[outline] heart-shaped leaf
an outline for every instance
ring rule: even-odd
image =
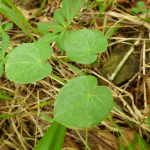
[[[88,29],[82,29],[84,30],[79,30],[72,33],[68,36],[66,38],[64,44],[65,49],[68,56],[72,60],[82,64],[89,64],[95,61],[97,57],[96,53],[99,53],[104,52],[107,47],[108,43],[106,37],[104,35],[100,34],[97,33]]]
[[[64,86],[63,87],[58,94],[54,110],[54,120],[55,120],[64,125],[68,127],[77,128],[85,128],[90,127],[99,123],[107,117],[111,110],[113,106],[113,98],[111,92],[109,88],[105,86],[97,86],[97,80],[95,77],[91,76],[81,76],[75,78],[71,80]]]
[[[48,44],[44,44],[40,42],[36,42],[38,43],[25,43],[20,45],[10,52],[9,56],[8,54],[8,59],[6,63],[6,67],[5,68],[7,77],[12,81],[19,83],[29,83],[33,82],[38,81],[49,75],[52,69],[51,65],[47,62],[45,62],[52,54],[52,49]]]

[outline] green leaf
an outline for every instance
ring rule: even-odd
[[[97,57],[96,53],[100,53],[105,51],[107,47],[108,43],[106,37],[101,34],[95,33],[95,32],[88,29],[82,29],[84,30],[79,30],[72,33],[68,36],[67,36],[65,41],[64,44],[66,52],[69,58],[72,60],[82,64],[89,64],[95,61]]]
[[[52,33],[57,33],[65,29],[65,28],[61,26],[61,25],[55,22],[52,23],[54,24],[50,23],[44,23],[38,22],[37,25],[40,30],[48,31],[50,28],[57,29]]]
[[[0,78],[2,76],[3,72],[3,61],[0,61]]]
[[[135,13],[139,13],[141,11],[137,8],[132,8],[131,11],[133,11]]]
[[[88,2],[84,4],[83,8],[92,7],[96,5],[96,3],[94,2]]]
[[[8,78],[9,79],[17,83],[29,83],[33,82],[38,81],[49,75],[52,69],[51,65],[47,62],[45,62],[52,54],[52,49],[48,44],[40,43],[42,42],[38,42],[36,43],[26,43],[22,44],[17,47],[8,55],[8,59],[5,66],[6,66],[6,74]]]
[[[95,77],[91,76],[80,76],[71,80],[66,84],[63,87],[59,92],[56,101],[54,111],[54,120],[55,120],[68,127],[75,128],[85,128],[93,126],[99,123],[107,117],[111,110],[113,106],[113,98],[111,92],[109,88],[104,86],[97,86],[97,80]]]
[[[48,34],[47,34],[39,39],[38,42],[41,42],[41,44],[50,44],[58,39],[59,35],[60,34],[50,33]]]
[[[60,40],[60,44],[63,50],[64,48],[65,50],[64,42],[67,36],[72,33],[71,30],[68,30],[64,33],[66,34],[63,34]]]
[[[150,129],[150,116],[149,118],[148,116],[147,121],[149,127]]]
[[[145,8],[143,8],[142,11],[142,13],[147,13],[149,11]]]
[[[7,31],[13,28],[13,23],[6,23],[4,26],[4,31]]]
[[[66,25],[64,17],[61,9],[57,9],[56,11],[55,9],[54,15],[54,19],[64,27],[66,27]]]
[[[145,3],[143,1],[139,1],[137,4],[137,5],[140,9],[141,11]]]
[[[55,121],[53,121],[52,125],[50,127],[42,138],[34,149],[35,150],[61,150],[62,148],[63,143],[65,135],[66,129],[66,127],[62,125]]]
[[[84,0],[74,0],[73,3],[72,9],[73,13],[71,17],[67,23],[69,24],[67,25],[69,25],[77,14],[77,13],[80,9],[82,5]]]
[[[48,23],[46,22],[44,23],[38,22],[37,25],[40,30],[48,31],[51,27],[52,25],[52,23]]]
[[[62,12],[67,21],[68,22],[70,18],[71,14],[71,8],[73,0],[62,0]]]
[[[4,57],[6,51],[10,43],[10,40],[8,35],[4,32],[2,32],[2,41],[1,46],[2,56]]]

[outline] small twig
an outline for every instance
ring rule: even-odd
[[[144,103],[145,109],[147,107],[147,103],[146,92],[146,84],[145,80],[143,80],[143,84],[144,94]],[[145,69],[145,51],[146,45],[144,40],[143,49],[143,74],[144,76],[146,72]]]
[[[134,50],[134,46],[135,46],[140,43],[138,42],[141,40],[137,40],[130,49],[127,53],[119,64],[114,72],[114,74],[113,72],[111,76],[108,75],[108,77],[110,81],[114,80],[114,79],[119,71],[120,71],[121,67],[123,66],[125,62],[132,53]],[[139,35],[139,39],[141,36],[142,35]]]

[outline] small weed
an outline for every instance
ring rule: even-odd
[[[136,13],[147,13],[149,11],[145,8],[142,7],[146,4],[142,1],[139,1],[137,4],[138,8],[133,8],[131,9],[134,13],[138,14]]]

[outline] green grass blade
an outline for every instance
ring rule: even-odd
[[[124,148],[121,140],[119,134],[118,135],[119,140],[120,150],[126,150]]]
[[[138,138],[137,135],[137,134],[136,132],[133,140],[131,144],[132,149],[134,149],[136,143]]]
[[[10,40],[8,35],[4,32],[2,32],[2,38],[1,47],[2,57],[6,56],[5,55],[5,53],[10,43]]]
[[[10,115],[0,115],[0,118],[13,117],[20,115],[18,114],[14,114]]]
[[[94,19],[91,23],[89,27],[89,29],[91,25],[92,25],[102,12],[104,12],[107,7],[114,1],[112,0],[110,1],[103,7],[99,13]]]
[[[0,92],[0,98],[3,99],[16,101],[20,101],[9,97],[5,95]]]
[[[138,138],[138,142],[140,147],[140,150],[144,150],[143,144],[140,136],[138,135],[137,134]]]
[[[35,150],[61,150],[62,148],[63,143],[65,135],[66,129],[66,127],[62,125],[55,121],[53,121],[52,125],[50,127],[42,138],[34,149]]]
[[[150,145],[147,144],[144,139],[139,136],[138,135],[139,138],[137,139],[140,139],[141,145],[142,143],[144,147],[148,150],[150,150]]]
[[[61,78],[60,77],[53,74],[51,74],[51,77],[55,78],[55,79],[64,84],[68,83]]]
[[[69,67],[76,73],[79,75],[84,75],[84,73],[78,68],[70,64],[63,61],[62,63],[63,63]]]
[[[52,100],[50,101],[46,101],[48,102],[41,103],[35,106],[37,107],[34,108],[38,108],[49,104],[54,102],[56,100]]]
[[[53,119],[45,115],[41,114],[39,116],[47,121],[51,123],[53,122]],[[30,111],[37,115],[38,115],[38,112],[31,109]]]
[[[43,0],[39,10],[38,11],[35,15],[36,16],[39,14],[44,7],[47,0]]]
[[[31,29],[34,33],[38,35],[38,33],[36,31],[30,24],[26,19],[24,16],[18,9],[11,1],[12,0],[6,0],[8,3],[16,12],[17,13],[19,14],[21,18],[20,21],[21,21]]]
[[[116,129],[117,127],[118,131],[124,140],[127,144],[130,150],[134,150],[132,148],[122,133],[119,129],[115,122],[108,116],[108,118],[112,123],[115,127]]]
[[[6,6],[4,4],[0,3],[0,12],[2,13],[11,20],[19,27],[28,35],[35,41],[36,41],[34,37],[32,35],[24,26],[20,21],[21,21],[25,24],[27,25],[27,22],[23,20],[21,16],[20,16],[12,10]]]

